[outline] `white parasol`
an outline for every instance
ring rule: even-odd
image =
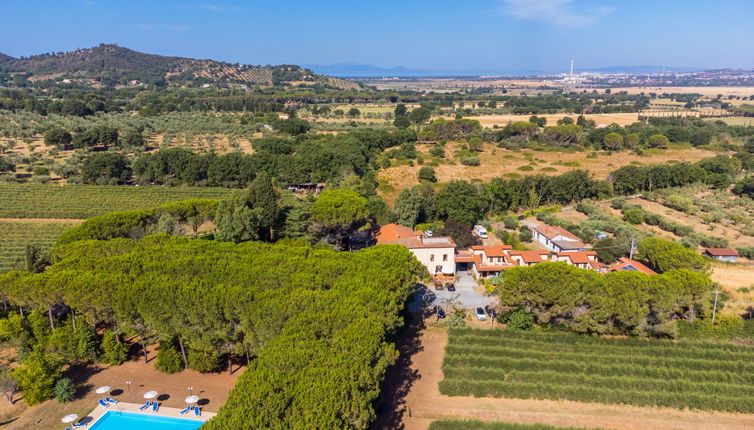
[[[70,423],[75,421],[76,419],[77,421],[78,415],[76,414],[70,414],[68,415],[67,415],[61,419],[61,422],[66,423]]]
[[[158,396],[158,392],[156,391],[149,391],[144,394],[144,398],[146,399],[150,399],[154,398]]]
[[[107,386],[102,386],[98,388],[94,391],[98,394],[103,394],[109,392],[111,389],[111,387]]]
[[[194,395],[187,397],[185,400],[186,403],[189,404],[197,403],[199,399],[199,397],[195,395]]]

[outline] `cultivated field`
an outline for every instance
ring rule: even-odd
[[[33,184],[0,184],[0,218],[54,218],[83,219],[115,211],[139,209],[154,207],[165,203],[190,199],[221,199],[233,191],[225,188],[148,186],[141,187],[84,185],[75,185],[60,186]]]
[[[479,166],[467,166],[461,164],[454,154],[464,143],[450,142],[445,147],[446,159],[437,160],[441,163],[434,167],[438,181],[443,182],[460,179],[470,181],[487,182],[496,177],[513,177],[530,174],[540,174],[556,175],[575,169],[585,169],[593,173],[597,179],[605,179],[611,171],[623,166],[634,164],[672,163],[682,161],[695,162],[718,154],[714,152],[695,148],[683,149],[651,150],[645,151],[644,155],[637,155],[632,152],[614,152],[610,154],[603,152],[574,152],[562,152],[536,151],[527,149],[521,150],[509,150],[498,148],[492,144],[484,144],[482,152],[478,154],[481,162]],[[378,176],[381,186],[379,192],[391,202],[401,189],[418,184],[418,173],[422,165],[415,164],[414,166],[402,165],[380,170]],[[431,145],[417,145],[417,149],[424,154],[425,162],[427,166],[430,159],[429,152]]]
[[[719,87],[674,87],[633,87],[613,88],[610,90],[614,93],[625,91],[630,94],[651,93],[655,93],[659,94],[666,93],[670,94],[674,93],[695,94],[700,94],[705,97],[714,98],[719,94],[726,96],[733,96],[748,97],[754,95],[754,87],[733,86]]]
[[[711,410],[733,412],[754,413],[754,404],[749,400],[754,393],[754,347],[750,346],[719,343],[702,343],[599,338],[562,333],[544,334],[495,330],[451,329],[443,367],[445,378],[440,384],[441,393],[452,396],[503,397],[545,399],[563,399],[587,402]]]
[[[83,220],[55,220],[33,219],[0,219],[0,273],[12,270],[20,270],[25,269],[24,253],[27,245],[37,245],[47,248],[51,247],[59,235],[64,231],[81,223]]]
[[[610,114],[589,114],[583,115],[588,119],[594,120],[597,125],[601,124],[608,125],[615,123],[621,126],[629,125],[638,121],[638,113],[612,113]],[[527,121],[531,115],[503,114],[471,116],[467,118],[479,121],[482,126],[490,128],[496,125],[502,127],[510,123],[518,121]],[[547,125],[556,125],[557,121],[565,117],[571,117],[575,122],[579,114],[542,114],[537,116],[547,118]],[[453,117],[445,116],[444,119],[453,119]]]

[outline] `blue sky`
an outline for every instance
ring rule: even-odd
[[[577,69],[634,65],[754,68],[754,0],[499,0],[384,0],[380,1],[334,0],[325,1],[309,0],[245,1],[235,0],[1,0],[0,52],[16,56],[89,47],[103,42],[117,44],[144,52],[256,64],[313,64],[358,63],[389,67],[404,66],[417,69],[481,73],[566,70],[571,57],[575,58]]]

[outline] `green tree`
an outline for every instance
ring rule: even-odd
[[[475,223],[481,216],[482,204],[480,196],[475,186],[461,180],[456,180],[445,185],[436,195],[436,207],[438,216],[443,220],[454,221],[471,225]]]
[[[439,231],[439,234],[445,236],[450,236],[456,244],[457,249],[463,249],[480,244],[479,238],[472,234],[472,229],[471,225],[453,221],[447,221]]]
[[[254,180],[247,190],[235,192],[231,197],[220,202],[216,216],[218,231],[217,236],[218,240],[238,243],[251,240],[262,240],[269,241],[273,239],[274,231],[278,224],[278,217],[280,210],[277,191],[273,188],[272,181],[263,171]]]
[[[624,143],[624,137],[620,134],[613,132],[606,135],[603,139],[603,148],[611,150],[617,150],[622,148]]]
[[[352,190],[337,189],[323,191],[311,207],[311,219],[313,223],[313,228],[318,232],[332,239],[336,245],[342,248],[347,237],[367,222],[369,218],[369,213],[367,208],[368,200]]]
[[[419,125],[429,120],[431,116],[431,112],[428,108],[420,107],[412,110],[408,115],[408,119],[413,123]]]
[[[94,184],[105,184],[122,183],[131,177],[132,171],[128,158],[122,154],[106,152],[108,153],[98,153],[90,155],[84,160],[82,168],[82,178],[85,183]]]
[[[124,135],[122,139],[124,146],[131,148],[142,148],[146,146],[147,142],[142,133],[138,131],[132,130],[128,130]]]
[[[357,108],[353,107],[349,109],[347,113],[347,116],[351,118],[356,118],[361,116],[361,111]]]
[[[638,244],[638,253],[637,258],[659,272],[665,272],[677,269],[683,269],[692,270],[704,274],[710,273],[711,265],[710,261],[693,250],[686,248],[681,244],[657,238],[645,238]]]
[[[418,174],[418,178],[420,182],[433,182],[431,183],[437,182],[435,171],[432,167],[425,166],[420,169]]]
[[[34,244],[27,244],[25,248],[25,256],[26,270],[33,273],[41,273],[49,263],[49,257],[45,251],[40,245]]]
[[[160,343],[156,357],[156,362],[155,367],[158,371],[169,374],[177,373],[184,370],[184,363],[180,353],[176,348],[173,341],[165,341]]]
[[[78,149],[86,149],[91,148],[97,145],[100,141],[100,137],[99,130],[92,127],[76,133],[73,137],[73,146]]]
[[[612,264],[616,262],[619,257],[626,255],[626,247],[619,244],[617,240],[611,237],[608,237],[598,240],[593,243],[593,248],[597,253],[597,257],[600,262],[607,264]]]
[[[656,134],[649,137],[647,141],[649,147],[654,148],[667,148],[670,142],[668,138],[661,134]]]
[[[627,148],[634,149],[638,147],[640,143],[641,140],[638,134],[634,133],[629,133],[631,134],[627,134],[624,140],[625,141],[625,145]]]
[[[413,228],[417,223],[421,210],[421,197],[418,191],[414,188],[404,188],[396,198],[393,209],[396,219],[396,223]]]
[[[72,137],[70,133],[64,129],[60,128],[51,128],[45,132],[44,139],[45,145],[50,146],[55,146],[61,149],[64,149],[72,143]]]
[[[506,324],[508,328],[520,330],[526,330],[531,328],[534,321],[534,316],[523,309],[519,309],[499,315],[499,321]]]
[[[34,351],[24,360],[22,365],[13,370],[13,376],[19,381],[26,403],[33,406],[53,397],[55,382],[60,373],[59,365],[39,351]]]
[[[123,342],[119,342],[117,335],[113,330],[105,330],[102,337],[102,344],[101,342],[102,352],[101,361],[107,364],[114,365],[119,365],[125,362],[128,356],[129,344]]]

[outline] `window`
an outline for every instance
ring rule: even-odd
[[[433,262],[434,262],[434,256],[435,258],[434,254],[431,254],[430,257],[430,261]]]
[[[448,258],[448,254],[443,254],[443,262],[447,262]]]

